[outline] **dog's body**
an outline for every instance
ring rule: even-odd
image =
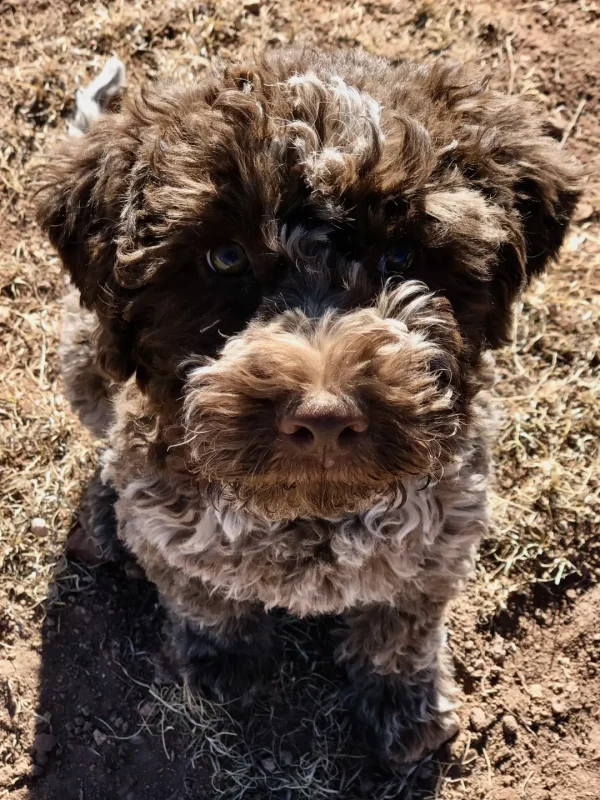
[[[102,480],[116,491],[119,533],[158,587],[172,620],[174,646],[187,679],[220,697],[249,693],[269,665],[273,641],[268,610],[278,606],[298,615],[342,613],[348,623],[338,656],[347,664],[351,683],[349,696],[361,728],[386,758],[415,759],[449,737],[456,730],[450,670],[444,648],[444,610],[470,573],[477,543],[486,529],[491,416],[486,391],[493,377],[489,350],[508,340],[512,304],[527,281],[557,253],[577,197],[577,173],[522,103],[489,91],[455,66],[399,66],[359,53],[330,55],[294,48],[270,55],[254,67],[223,69],[197,88],[159,87],[118,114],[105,115],[57,157],[39,212],[90,313],[69,311],[61,357],[71,399],[86,423],[110,433]]]

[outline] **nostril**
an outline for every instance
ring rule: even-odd
[[[359,440],[366,431],[368,427],[367,423],[362,421],[358,421],[347,426],[341,430],[338,436],[338,445],[344,448],[352,446]]]
[[[315,442],[315,437],[312,431],[308,427],[302,426],[297,426],[295,430],[287,434],[288,438],[297,446],[304,449],[307,449],[313,446]]]
[[[310,450],[314,447],[316,440],[314,432],[307,426],[292,422],[288,420],[284,420],[279,426],[279,430],[284,439],[298,450]]]

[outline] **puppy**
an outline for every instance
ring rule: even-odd
[[[486,393],[492,379],[491,351],[509,340],[512,306],[527,282],[556,256],[579,194],[578,172],[521,98],[502,96],[455,64],[395,65],[365,53],[289,48],[269,53],[255,64],[220,66],[195,86],[157,85],[126,99],[120,112],[88,115],[79,103],[81,137],[69,139],[53,157],[40,193],[39,218],[76,286],[83,310],[71,308],[62,353],[69,394],[88,423],[109,435],[99,503],[115,494],[118,533],[158,588],[171,621],[173,650],[188,683],[219,698],[250,697],[271,664],[274,639],[269,609],[282,608],[295,615],[340,614],[345,618],[344,638],[336,653],[348,671],[348,699],[359,729],[385,760],[412,761],[437,747],[456,731],[452,675],[444,634],[445,609],[472,570],[475,548],[487,526],[491,415]]]

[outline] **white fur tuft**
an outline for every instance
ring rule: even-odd
[[[125,66],[119,59],[112,57],[107,63],[99,75],[84,89],[78,89],[75,96],[76,109],[74,117],[68,124],[68,133],[72,136],[82,136],[87,132],[92,123],[98,119],[106,108],[111,98],[118,94],[125,84]]]

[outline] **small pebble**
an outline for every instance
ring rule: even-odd
[[[568,711],[566,702],[562,699],[558,698],[554,698],[551,703],[552,712],[558,716],[564,715]]]
[[[496,637],[491,646],[490,651],[491,656],[493,660],[496,664],[503,664],[506,657],[506,651],[505,644],[500,637]]]
[[[34,739],[33,748],[38,753],[46,754],[55,748],[57,743],[56,737],[54,735],[45,733],[37,733]]]
[[[476,732],[480,732],[486,728],[488,724],[487,716],[481,707],[476,707],[472,709],[470,716],[470,723],[472,730]]]
[[[504,735],[507,739],[515,738],[518,732],[518,723],[516,719],[513,715],[507,714],[502,719],[502,727]]]
[[[531,684],[528,688],[528,692],[530,696],[534,699],[541,699],[543,696],[543,687],[539,684]]]
[[[277,769],[277,765],[274,759],[269,757],[261,760],[262,765],[266,772],[273,773]]]
[[[43,537],[47,536],[49,531],[46,521],[42,518],[35,518],[31,520],[30,529],[33,534],[39,537]]]
[[[92,735],[95,742],[98,746],[100,746],[105,743],[107,739],[107,735],[98,729],[95,729]]]

